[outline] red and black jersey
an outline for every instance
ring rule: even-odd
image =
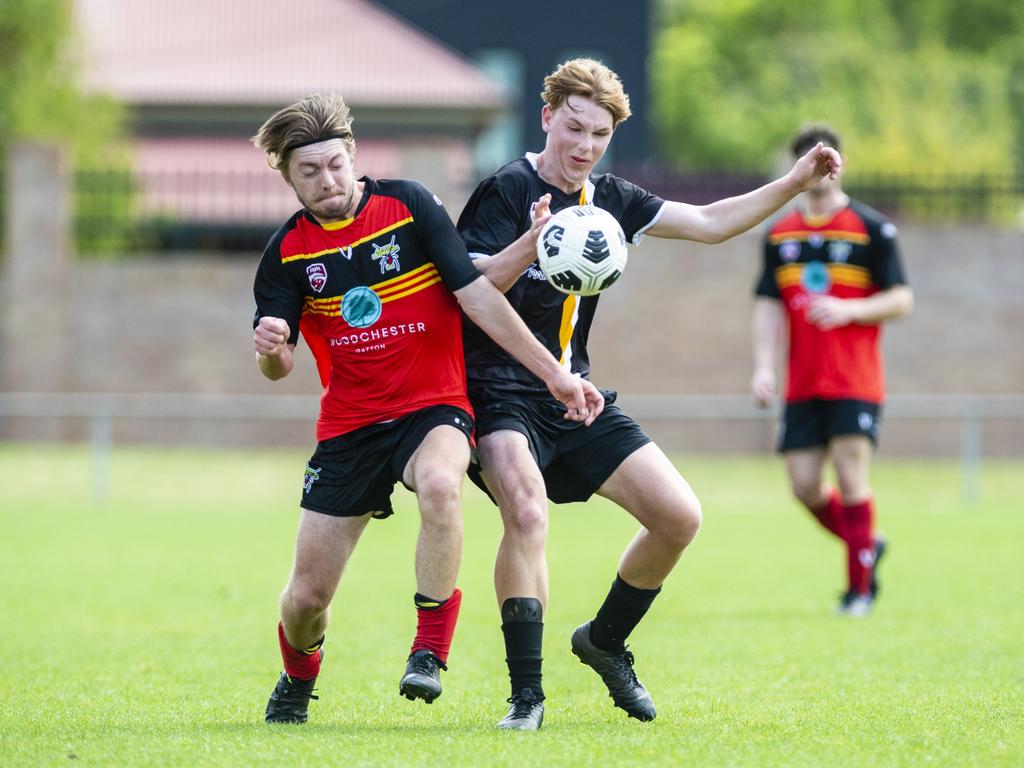
[[[299,211],[274,235],[262,256],[255,279],[256,319],[268,315],[286,320],[292,332],[288,343],[296,343],[300,330],[314,355],[324,389],[316,439],[323,441],[367,425],[392,419],[434,405],[453,405],[472,413],[467,397],[459,305],[452,293],[480,277],[441,202],[419,183],[401,180],[375,180],[364,177],[364,194],[353,218],[323,226],[306,211]]]
[[[782,300],[789,322],[789,348],[786,402],[795,402],[813,399],[854,399],[880,403],[884,400],[884,378],[879,347],[881,326],[852,324],[826,331],[818,328],[806,320],[806,309],[813,295],[829,295],[844,299],[865,297],[906,281],[895,243],[896,227],[878,212],[852,199],[849,205],[832,216],[816,219],[797,210],[781,216],[771,227],[764,246],[764,268],[755,291],[757,295]]]
[[[459,218],[458,228],[466,243],[471,257],[495,255],[530,229],[533,223],[533,209],[540,196],[550,193],[552,214],[574,205],[591,204],[609,211],[620,223],[628,242],[639,243],[644,232],[658,220],[665,200],[613,174],[592,175],[580,190],[568,194],[546,182],[538,175],[535,155],[529,154],[506,165],[478,185]],[[590,370],[587,342],[599,296],[581,297],[561,293],[549,284],[535,260],[504,295],[536,338],[571,372],[587,378]],[[468,378],[471,386],[546,394],[548,390],[539,379],[467,319],[464,327]]]

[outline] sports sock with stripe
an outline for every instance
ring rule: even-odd
[[[285,671],[292,678],[302,680],[311,680],[318,676],[321,664],[322,656],[321,650],[324,640],[324,636],[307,649],[299,650],[292,647],[286,639],[282,622],[278,623],[278,638]]]
[[[462,593],[457,587],[448,599],[440,600],[416,593],[413,600],[417,610],[417,632],[410,653],[420,650],[429,650],[443,663],[447,662],[458,618]]]

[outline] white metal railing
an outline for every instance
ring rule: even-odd
[[[144,420],[151,419],[273,421],[290,420],[314,421],[318,411],[319,397],[303,395],[209,394],[186,393],[84,393],[0,392],[0,417],[89,420],[92,461],[93,497],[103,501],[109,496],[109,466],[114,419]],[[1024,420],[1024,395],[919,394],[890,396],[885,404],[885,420],[947,420],[959,423],[961,489],[963,500],[972,504],[980,496],[980,476],[983,447],[981,425],[984,420]],[[778,409],[757,409],[747,395],[633,395],[621,395],[618,402],[629,414],[641,420],[722,421],[753,421],[778,419]]]

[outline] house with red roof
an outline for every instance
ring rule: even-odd
[[[132,118],[132,148],[145,213],[192,222],[279,222],[298,206],[292,194],[248,140],[275,110],[314,91],[340,92],[352,109],[357,146],[355,170],[376,177],[412,177],[423,181],[445,200],[454,215],[474,182],[472,154],[477,137],[508,105],[505,89],[463,56],[369,0],[96,0],[72,0],[84,87],[111,96],[127,106]],[[206,179],[190,186],[186,179]]]

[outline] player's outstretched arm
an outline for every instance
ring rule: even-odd
[[[589,381],[573,375],[559,364],[553,356],[532,334],[504,297],[486,277],[480,277],[468,285],[456,291],[455,295],[467,316],[495,341],[543,381],[553,396],[567,407],[566,418],[590,425],[603,409],[605,399]]]
[[[542,227],[550,218],[550,194],[545,194],[539,200],[534,210],[534,220],[530,229],[499,253],[489,256],[474,258],[474,264],[502,293],[506,293],[536,258],[536,241]]]
[[[294,345],[287,343],[290,333],[289,325],[284,319],[264,316],[259,321],[254,331],[254,347],[260,372],[269,380],[278,380],[290,374],[294,364]]]
[[[751,328],[753,347],[754,372],[751,382],[751,390],[756,403],[760,407],[768,407],[774,400],[777,393],[777,371],[782,341],[782,332],[785,319],[782,306],[779,300],[767,298],[756,298],[752,315]]]
[[[796,161],[792,169],[784,176],[746,194],[725,199],[703,206],[695,206],[680,202],[666,202],[659,220],[646,231],[650,236],[675,239],[685,239],[708,243],[719,243],[745,231],[763,221],[800,193],[811,188],[824,178],[836,178],[841,171],[842,159],[836,151],[819,143]]]

